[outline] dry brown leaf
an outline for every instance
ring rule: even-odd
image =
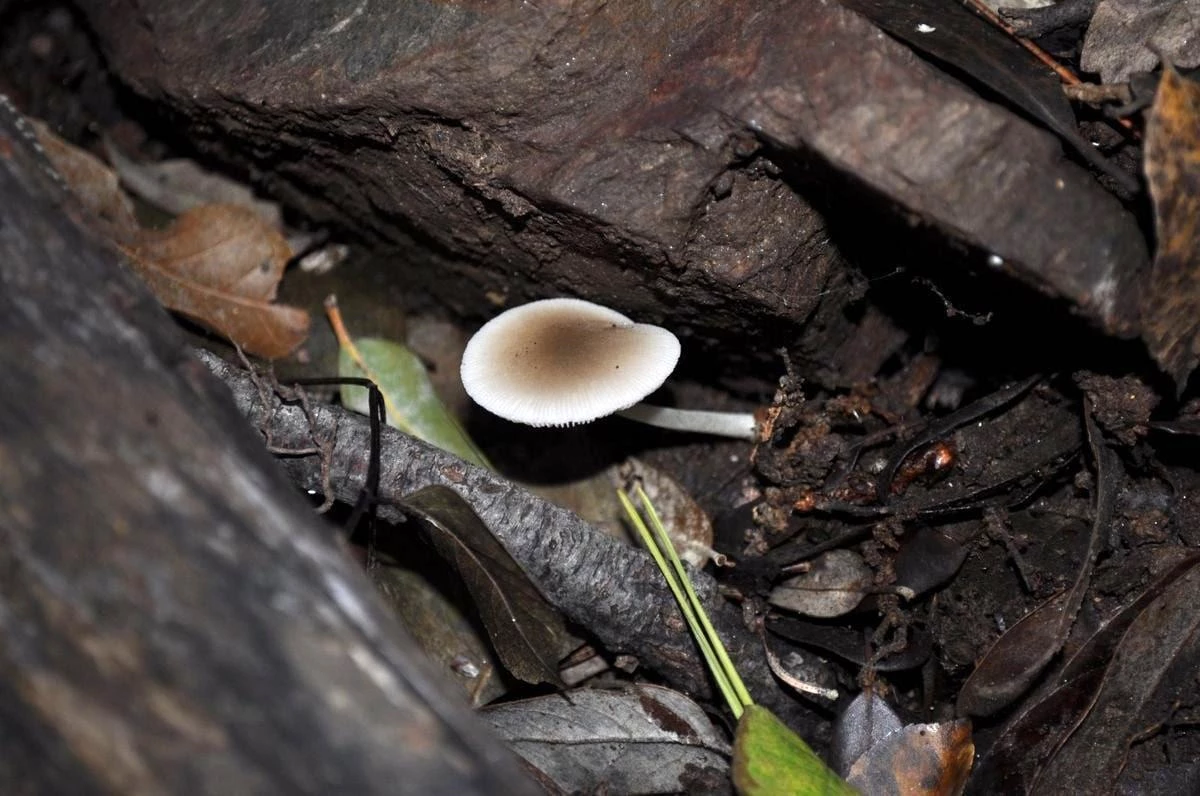
[[[1200,85],[1184,79],[1171,67],[1164,71],[1147,124],[1145,143],[1145,170],[1155,211],[1157,250],[1142,308],[1143,334],[1154,357],[1182,390],[1189,376],[1200,361]]]
[[[970,721],[962,719],[938,724],[912,724],[890,734],[875,744],[853,764],[846,778],[848,783],[862,792],[879,796],[917,794],[932,796],[955,796],[962,793],[974,762],[974,748]]]
[[[125,248],[134,267],[164,305],[218,332],[253,354],[267,358],[280,358],[293,350],[306,338],[311,318],[303,310],[271,303],[290,252],[282,236],[250,211],[230,205],[209,205],[184,213],[164,232],[145,233],[141,240]]]
[[[712,547],[714,535],[710,518],[690,494],[669,474],[632,457],[619,467],[615,475],[615,485],[619,488],[631,488],[634,483],[640,483],[659,516],[680,558],[696,567],[704,567],[710,559],[720,567],[728,563],[724,555],[715,552]]]
[[[229,339],[252,354],[272,359],[287,355],[306,339],[311,318],[301,309],[271,303],[292,251],[279,230],[250,210],[234,205],[215,204],[198,207],[179,216],[166,230],[148,230],[138,227],[129,201],[120,188],[116,174],[100,160],[57,137],[42,124],[34,122],[39,139],[53,165],[97,222],[95,226],[124,250],[136,270],[162,304]]]
[[[290,248],[277,229],[262,219],[253,210],[230,204],[208,204],[186,211],[164,230],[144,230],[135,243],[127,247],[129,253],[202,287],[252,300],[269,301],[274,299],[278,285],[291,254]]]
[[[92,154],[70,144],[55,134],[41,121],[30,118],[30,122],[47,157],[83,205],[100,221],[102,232],[119,241],[138,233],[138,226],[131,203],[120,188],[118,178],[114,171]]]
[[[227,293],[221,293],[187,281],[151,263],[135,260],[131,263],[159,300],[167,307],[219,333],[251,354],[269,359],[285,357],[306,339],[311,322],[307,312],[293,307],[246,299]]]

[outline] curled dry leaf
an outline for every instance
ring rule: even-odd
[[[95,157],[63,141],[39,123],[36,128],[41,143],[53,165],[93,217],[95,227],[125,251],[133,267],[163,305],[220,334],[255,355],[275,359],[289,354],[307,337],[310,319],[303,310],[271,303],[292,251],[278,228],[241,206],[218,204],[197,207],[179,216],[166,230],[140,229],[115,173]]]
[[[854,763],[875,745],[904,726],[903,722],[887,701],[868,688],[861,693],[841,711],[834,723],[832,746],[833,765],[840,775],[846,776]]]
[[[729,745],[714,728],[702,708],[680,693],[656,686],[638,685],[627,691],[584,689],[487,708],[480,712],[517,753],[567,793],[625,793],[710,792],[728,782]]]
[[[805,656],[795,651],[787,653],[788,661],[781,660],[764,638],[764,650],[769,667],[774,675],[782,682],[801,694],[812,695],[835,702],[840,696],[836,686],[836,679],[824,661],[813,655]],[[826,681],[829,685],[821,684]]]
[[[858,606],[873,580],[873,574],[860,555],[854,551],[841,549],[830,551],[813,560],[808,571],[784,581],[773,590],[769,598],[772,605],[809,616],[828,618],[844,615]]]
[[[138,227],[132,205],[120,188],[117,175],[97,157],[67,142],[55,134],[41,121],[29,120],[46,155],[63,179],[87,210],[91,212],[100,223],[102,231],[119,242],[137,233]]]
[[[1184,79],[1169,66],[1164,71],[1147,123],[1145,143],[1145,171],[1154,207],[1157,250],[1142,306],[1143,334],[1154,357],[1181,390],[1200,359],[1200,85]]]
[[[963,791],[973,763],[974,749],[970,721],[962,719],[945,723],[909,725],[888,735],[876,743],[853,764],[846,779],[849,784],[863,793],[878,796],[925,794],[929,796],[955,796]]]

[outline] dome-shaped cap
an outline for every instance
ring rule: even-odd
[[[465,391],[484,408],[508,420],[533,426],[560,426],[586,423],[633,405],[658,388],[674,370],[680,355],[680,343],[673,333],[659,327],[635,323],[616,311],[579,299],[562,298],[537,301],[508,310],[485,324],[467,344],[460,371]]]

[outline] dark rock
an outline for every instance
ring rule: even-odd
[[[644,321],[667,319],[699,346],[754,338],[751,353],[765,354],[782,343],[813,352],[848,332],[836,308],[856,297],[814,202],[824,209],[826,186],[785,182],[758,146],[768,142],[772,159],[815,163],[882,198],[916,224],[934,226],[983,270],[989,263],[1068,303],[1111,333],[1130,334],[1135,275],[1146,259],[1144,241],[1132,218],[1082,170],[1064,160],[1055,139],[959,87],[855,15],[833,4],[736,2],[713,4],[404,3],[369,5],[343,0],[297,5],[276,0],[161,0],[82,3],[116,72],[142,94],[164,100],[188,123],[188,134],[255,174],[266,188],[317,221],[333,222],[374,242],[400,248],[406,277],[464,315],[493,312],[488,301],[513,304],[541,295],[572,294],[615,305]],[[805,327],[826,296],[823,321]]]

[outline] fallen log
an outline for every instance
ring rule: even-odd
[[[0,104],[0,537],[0,675],[0,793],[204,793],[387,793],[466,794],[535,792],[510,754],[441,682],[374,592],[371,583],[285,479],[209,372],[191,356],[168,316],[102,242],[75,222],[81,216],[40,157],[21,118],[5,103]]]

